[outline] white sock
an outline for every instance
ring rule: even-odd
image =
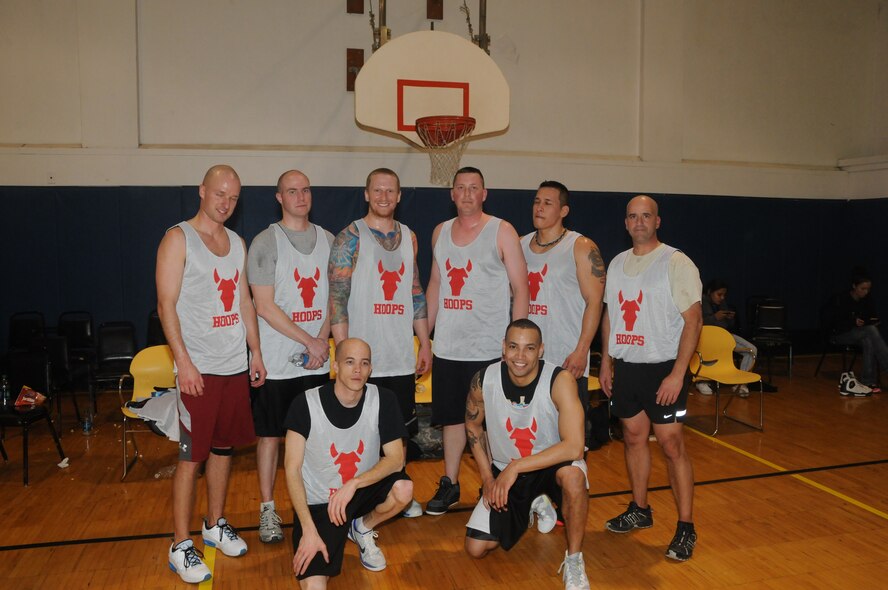
[[[275,511],[275,503],[273,499],[272,501],[266,502],[262,502],[260,505],[260,511],[262,511],[266,509],[267,508],[273,511]]]
[[[367,533],[370,529],[364,525],[363,517],[355,519],[355,527],[359,533]]]

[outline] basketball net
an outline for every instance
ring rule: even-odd
[[[475,126],[475,119],[471,117],[455,116],[432,116],[416,119],[416,132],[425,146],[430,158],[431,170],[430,183],[440,186],[451,186],[453,177],[459,167],[460,160],[467,144],[467,140]]]

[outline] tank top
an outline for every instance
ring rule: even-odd
[[[363,339],[370,345],[372,353],[373,377],[413,375],[415,371],[415,360],[413,334],[414,311],[412,294],[414,253],[411,230],[405,225],[400,223],[401,242],[398,248],[390,252],[380,245],[367,224],[362,219],[355,222],[359,232],[360,246],[357,264],[353,271],[348,306],[349,336]]]
[[[282,228],[276,223],[269,226],[275,238],[277,253],[275,272],[274,303],[295,323],[312,336],[317,335],[327,316],[328,298],[327,264],[329,259],[330,247],[322,229],[312,223],[312,227],[316,232],[315,248],[306,256],[293,247]],[[308,370],[291,362],[292,357],[299,358],[305,351],[304,345],[278,332],[260,316],[258,322],[263,360],[270,379],[287,379],[309,375],[329,373],[329,360],[321,367],[315,370]]]
[[[540,368],[540,377],[530,403],[522,407],[512,403],[505,395],[502,382],[502,361],[487,366],[482,386],[485,409],[485,420],[492,461],[500,470],[504,469],[510,461],[538,453],[561,441],[558,425],[558,412],[551,397],[551,382],[555,366],[548,362],[543,362]]]
[[[433,348],[436,357],[459,361],[473,361],[500,358],[502,353],[502,342],[510,317],[510,285],[505,266],[498,253],[496,239],[501,220],[492,216],[476,238],[467,246],[458,246],[453,243],[451,235],[453,219],[444,222],[434,249],[434,257],[441,276]]]
[[[231,375],[246,371],[248,367],[245,327],[240,316],[241,293],[238,284],[244,271],[245,258],[243,244],[238,235],[225,227],[230,245],[228,255],[218,257],[208,249],[195,229],[188,222],[182,222],[174,226],[182,229],[186,242],[186,257],[182,283],[176,306],[183,340],[192,362],[202,374]]]
[[[528,318],[536,323],[542,331],[545,359],[558,366],[562,365],[569,354],[575,350],[581,331],[585,304],[580,291],[574,254],[574,244],[581,234],[569,230],[559,243],[545,253],[534,253],[530,246],[535,233],[522,237],[521,242],[528,268],[528,281],[530,293]],[[587,357],[583,375],[588,376],[589,366]]]
[[[609,308],[608,314],[610,322],[609,352],[612,357],[633,363],[657,363],[675,359],[684,321],[673,299],[668,274],[669,259],[677,250],[664,244],[662,251],[646,270],[631,278],[624,273],[624,263],[630,250],[618,254],[609,266],[606,289]]]
[[[311,429],[306,442],[302,473],[308,505],[326,504],[331,494],[351,479],[371,469],[380,460],[379,395],[375,385],[367,384],[364,394],[365,398],[359,419],[351,428],[343,430],[333,425],[324,412],[318,387],[305,392],[311,420]]]

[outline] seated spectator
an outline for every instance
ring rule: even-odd
[[[888,369],[888,347],[878,328],[879,318],[873,302],[869,296],[872,284],[869,274],[863,269],[858,268],[853,271],[850,291],[835,296],[833,312],[833,327],[835,331],[835,343],[842,345],[853,345],[861,348],[863,365],[860,382],[877,394],[881,391],[876,375],[876,364],[884,371]]]
[[[705,286],[702,302],[703,324],[717,326],[731,332],[736,344],[735,352],[741,356],[740,369],[744,371],[750,371],[754,365],[758,349],[751,343],[734,333],[736,321],[736,312],[730,309],[725,302],[729,285],[719,279],[713,279]],[[703,381],[696,384],[698,391],[704,395],[712,395],[710,383]],[[748,397],[749,393],[747,384],[734,386],[734,391],[742,397]]]

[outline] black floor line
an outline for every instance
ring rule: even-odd
[[[172,532],[165,532],[135,535],[54,541],[15,545],[0,546],[0,552],[92,544],[116,542],[124,542],[166,538],[172,540]],[[789,476],[799,474],[820,472],[884,464],[888,463],[888,459],[883,459],[852,463],[778,471],[695,482],[695,486],[715,485],[740,481]],[[588,498],[593,499],[631,494],[631,489],[590,494]],[[473,510],[474,506],[451,509],[449,513],[461,513]],[[648,488],[650,492],[670,490],[670,486],[659,486]],[[240,531],[257,531],[258,527],[239,527]],[[201,531],[190,531],[191,536],[199,536]],[[283,528],[292,528],[292,523],[284,523]]]

